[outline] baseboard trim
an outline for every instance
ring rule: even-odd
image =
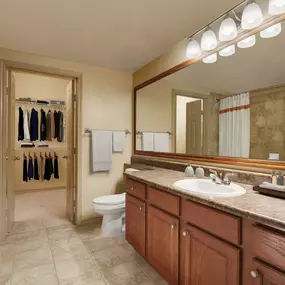
[[[62,190],[66,190],[66,187],[53,187],[51,188],[37,189],[21,190],[17,190],[16,189],[15,194],[20,194],[31,193],[36,192],[51,191]]]
[[[102,224],[103,216],[99,216],[97,217],[88,219],[82,220],[80,224],[77,226],[81,226],[96,225],[100,225]]]

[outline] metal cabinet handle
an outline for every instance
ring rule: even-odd
[[[142,206],[139,207],[140,211],[141,211],[145,208]]]
[[[189,236],[189,232],[186,230],[183,231],[183,235],[185,238],[188,234]]]
[[[255,278],[259,277],[259,272],[257,271],[251,271],[250,273],[253,278]]]
[[[133,186],[129,189],[132,191],[136,190],[135,189],[135,187]]]
[[[14,156],[14,161],[20,160],[20,157],[18,156]]]
[[[68,157],[70,156],[64,156],[61,158],[66,159],[70,158]]]
[[[171,226],[171,229],[175,229],[177,226],[174,222]]]

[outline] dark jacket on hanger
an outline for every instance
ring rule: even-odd
[[[29,158],[28,165],[28,179],[31,180],[34,176],[34,174],[33,171],[34,173],[33,168],[33,162],[32,158]]]
[[[54,137],[55,139],[58,138],[59,134],[59,112],[55,111],[54,112]]]
[[[24,140],[24,117],[23,110],[20,106],[19,108],[19,112],[18,123],[18,141],[20,141]]]
[[[41,141],[45,141],[47,139],[46,126],[46,114],[44,110],[42,108],[41,111],[41,115],[40,130],[40,139]]]
[[[54,177],[55,179],[59,179],[59,171],[58,160],[58,156],[55,156],[54,161]]]
[[[38,112],[33,108],[31,112],[30,121],[30,137],[31,141],[35,141],[38,140]]]
[[[46,127],[47,139],[48,141],[52,141],[54,134],[53,135],[54,131],[53,114],[53,113],[49,110],[46,117]]]
[[[50,181],[48,180],[50,180],[53,173],[53,163],[51,158],[50,157],[46,157],[45,162],[44,176],[44,180]]]
[[[64,136],[64,114],[60,111],[58,112],[59,120],[59,131],[58,136],[57,138],[58,142],[63,142]]]
[[[28,172],[27,167],[28,169],[27,160],[25,157],[23,160],[23,180],[24,182],[28,182]]]
[[[36,157],[34,160],[34,178],[35,180],[39,180],[40,179],[39,174],[38,160]]]

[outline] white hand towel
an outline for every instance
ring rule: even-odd
[[[154,149],[154,134],[151,132],[143,132],[142,135],[142,150],[145,151],[153,151]]]
[[[28,110],[25,110],[24,115],[24,139],[28,141],[30,141],[30,137],[29,122],[29,114]]]
[[[113,152],[123,153],[124,151],[125,140],[125,136],[126,136],[124,131],[114,131],[113,134]]]
[[[92,168],[93,172],[100,172],[107,171],[111,170],[112,162],[112,132],[110,131],[100,131],[92,130]]]
[[[154,151],[157,152],[168,152],[170,151],[170,147],[169,142],[170,138],[168,133],[154,133]]]

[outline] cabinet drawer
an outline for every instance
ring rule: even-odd
[[[270,264],[283,270],[285,270],[285,234],[283,235],[272,230],[267,229],[257,225],[254,225],[253,228],[253,243],[252,241],[254,257],[261,259]]]
[[[162,191],[156,189],[148,186],[147,190],[147,194],[149,203],[162,209],[168,212],[177,216],[179,216],[179,197]]]
[[[127,179],[126,182],[126,192],[132,195],[142,199],[146,199],[146,185],[142,183],[135,181],[131,179]]]
[[[237,244],[241,244],[241,219],[232,215],[201,205],[200,204],[182,199],[182,215],[183,219],[194,225],[226,240],[232,243]]]

